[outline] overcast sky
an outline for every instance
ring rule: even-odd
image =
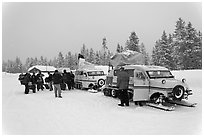
[[[69,50],[73,53],[79,53],[84,42],[87,48],[93,48],[95,51],[101,49],[102,45],[102,39],[106,36],[108,48],[115,53],[117,44],[124,46],[131,32],[134,30],[139,38],[140,42],[144,44],[148,52],[151,52],[156,40],[160,38],[164,29],[168,34],[173,33],[177,19],[180,17],[187,23],[190,21],[195,29],[202,31],[202,3],[180,2],[168,3],[152,3],[148,2],[144,3],[139,2],[127,3],[89,3],[87,2],[83,3],[77,2],[79,3],[55,3],[51,2],[43,3],[2,3],[2,52],[3,60],[7,61],[9,59],[14,60],[18,56],[23,62],[28,57],[39,57],[42,55],[48,59],[52,59],[57,56],[60,51],[65,55]]]

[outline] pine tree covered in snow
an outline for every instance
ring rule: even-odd
[[[129,39],[126,43],[126,47],[127,49],[135,51],[140,52],[139,43],[139,39],[135,32],[131,32],[131,36],[130,34]]]
[[[185,21],[183,21],[180,17],[179,19],[176,23],[175,27],[176,27],[173,35],[174,39],[174,43],[173,45],[174,51],[173,49],[174,53],[173,51],[174,59],[174,63],[176,64],[176,68],[174,69],[183,69],[183,49],[184,51],[183,47],[185,46],[185,40],[186,34],[185,25],[186,25]]]
[[[168,38],[167,35],[165,31],[164,30],[160,40],[157,41],[153,50],[152,59],[152,63],[155,65],[163,66],[169,68],[169,69],[173,69],[174,67],[173,61],[173,57],[174,55],[172,53],[173,49],[172,44],[173,40],[171,35],[170,34]]]
[[[59,68],[64,67],[64,58],[62,53],[60,51],[57,58],[57,65]]]
[[[199,34],[192,26],[191,22],[190,22],[186,25],[184,21],[183,21],[180,17],[178,22],[177,20],[176,27],[176,28],[174,32],[174,45],[173,43],[174,49],[174,53],[175,57],[174,58],[175,62],[177,65],[176,69],[192,69],[197,68],[197,69],[202,67],[202,48],[201,50],[202,42],[201,44],[202,39],[202,35],[201,32],[199,36]]]
[[[140,48],[142,54],[144,55],[145,59],[145,65],[149,65],[150,60],[149,55],[146,51],[144,43],[141,43]]]
[[[153,49],[152,56],[152,64],[166,67],[172,69],[200,69],[202,66],[202,35],[200,32],[196,32],[195,28],[193,28],[191,23],[189,22],[186,27],[186,25],[185,21],[183,21],[180,17],[179,19],[176,23],[176,27],[172,36],[170,33],[168,38],[167,35],[165,31],[163,33],[160,40],[156,41],[155,46]]]
[[[94,65],[95,61],[95,54],[93,49],[91,48],[89,52],[89,59],[88,59],[90,63],[93,63]]]
[[[121,53],[123,50],[123,48],[118,42],[116,52],[119,53]]]

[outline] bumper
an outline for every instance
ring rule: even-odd
[[[188,89],[184,91],[182,99],[183,98],[184,99],[188,99],[188,96],[193,94],[192,91],[193,90],[188,90]],[[174,96],[173,92],[169,92],[168,95],[169,98],[173,98]]]

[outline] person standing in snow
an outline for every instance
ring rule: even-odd
[[[32,77],[31,75],[31,79],[32,85],[33,93],[36,93],[36,88],[37,78],[34,72],[33,73]]]
[[[75,76],[72,71],[70,71],[71,75],[71,89],[74,89],[74,84],[75,86],[74,80]]]
[[[52,78],[54,87],[55,97],[57,97],[62,98],[61,93],[61,89],[60,84],[61,84],[63,80],[61,74],[57,71],[59,70],[55,70],[55,71]]]
[[[66,84],[68,88],[68,74],[66,70],[63,70],[62,76],[63,80],[63,82],[65,85],[65,90],[66,88]]]
[[[28,94],[29,92],[29,86],[31,85],[29,85],[31,82],[31,77],[29,73],[26,73],[24,76],[23,83],[25,86],[25,92],[23,93]]]
[[[66,83],[68,87],[69,90],[71,90],[72,83],[71,78],[71,73],[70,72],[66,72]]]
[[[119,89],[119,98],[121,103],[117,105],[122,106],[124,106],[124,104],[127,106],[129,106],[129,99],[128,94],[129,78],[129,74],[125,71],[123,67],[121,67],[119,73],[117,75],[117,86]]]
[[[49,71],[48,73],[48,77],[47,77],[50,91],[54,90],[53,89],[52,82],[52,75]]]
[[[44,86],[43,88],[44,81],[42,76],[44,76],[40,73],[42,72],[40,70],[39,72],[36,77],[37,77],[37,90],[38,92],[40,88],[43,92]]]

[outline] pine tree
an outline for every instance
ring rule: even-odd
[[[174,70],[176,67],[176,65],[174,61],[174,57],[173,52],[174,52],[173,48],[174,50],[173,45],[173,38],[171,34],[170,33],[168,39],[169,53],[168,51],[169,56],[168,57],[169,63],[168,67],[169,65],[169,69]]]
[[[141,51],[141,52],[143,55],[145,59],[145,65],[149,65],[150,64],[149,61],[150,63],[149,59],[150,61],[148,53],[146,51],[144,43],[141,43],[140,47]]]
[[[81,49],[81,53],[84,57],[86,54],[86,47],[84,43]]]
[[[13,66],[13,73],[21,73],[23,70],[23,66],[21,61],[19,57],[16,57],[16,59]]]
[[[67,56],[68,60],[68,68],[73,69],[73,64],[74,66],[73,62],[73,58],[71,52],[69,51]]]
[[[154,65],[164,66],[165,67],[170,68],[171,52],[171,47],[169,45],[167,35],[165,31],[164,30],[160,40],[157,41],[154,49],[153,50],[152,59],[154,60],[152,60]]]
[[[95,64],[99,64],[97,65],[101,64],[100,55],[100,51],[96,51],[95,62]]]
[[[174,61],[176,65],[176,69],[181,69],[185,68],[183,66],[183,53],[182,49],[183,51],[182,47],[186,46],[185,45],[186,30],[185,29],[185,21],[183,21],[180,17],[179,19],[176,23],[175,28],[176,26],[173,36],[175,43],[174,41],[173,47]]]
[[[157,66],[161,65],[161,61],[160,52],[162,52],[161,49],[162,51],[161,46],[161,45],[159,41],[160,40],[156,41],[154,48],[153,46],[152,59],[152,65],[157,65]]]
[[[118,42],[116,52],[119,53],[121,52],[120,45]]]
[[[131,32],[131,34],[128,41],[126,42],[127,46],[127,49],[135,51],[140,52],[139,43],[139,39],[135,32]]]
[[[30,58],[29,57],[26,59],[25,66],[26,71],[27,70],[31,67],[33,66]]]
[[[119,53],[123,52],[123,48],[118,42],[116,52]]]
[[[64,58],[62,53],[60,52],[59,52],[57,60],[57,67],[60,67],[58,68],[63,67],[64,67]]]
[[[100,56],[102,65],[105,65],[107,61],[107,53],[108,47],[107,46],[107,42],[106,38],[103,38],[102,43],[102,48],[101,55]]]
[[[89,59],[90,63],[95,63],[95,54],[93,49],[91,47],[89,54]]]
[[[199,64],[199,62],[200,59],[197,58],[201,57],[201,54],[198,54],[202,52],[197,52],[197,51],[201,45],[197,45],[197,33],[195,29],[193,28],[191,23],[189,22],[187,26],[186,27],[186,33],[185,42],[185,46],[184,46],[181,48],[183,53],[183,69],[191,69],[196,68],[197,64]]]

